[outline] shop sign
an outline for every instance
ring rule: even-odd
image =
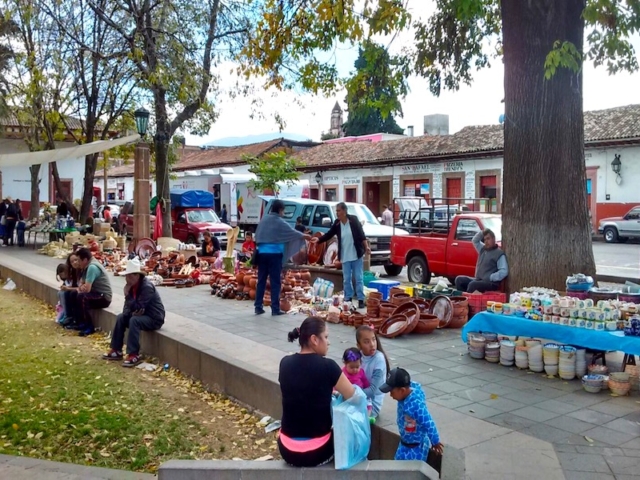
[[[464,169],[463,162],[459,161],[457,162],[449,162],[445,163],[444,170],[448,172],[450,172],[463,171]]]
[[[360,178],[352,177],[350,178],[344,178],[342,182],[343,185],[358,185],[361,183],[361,179]]]
[[[434,163],[430,164],[424,164],[404,165],[400,166],[401,174],[414,174],[425,173],[440,172],[442,167],[440,163]]]
[[[337,176],[325,176],[323,179],[323,181],[326,185],[326,183],[337,182],[339,181],[339,177]]]

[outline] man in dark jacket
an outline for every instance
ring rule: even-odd
[[[14,245],[14,232],[19,216],[18,210],[15,203],[13,203],[11,197],[7,197],[6,201],[8,202],[6,206],[5,217],[5,231],[3,241],[3,246]]]
[[[122,348],[126,329],[129,329],[127,341],[127,355],[123,363],[123,367],[132,367],[141,362],[140,349],[140,332],[157,330],[161,328],[164,322],[165,312],[160,296],[155,287],[145,276],[138,259],[128,261],[126,270],[120,274],[126,277],[124,312],[118,315],[112,336],[110,351],[102,356],[107,360],[121,360],[123,356]]]
[[[320,243],[325,242],[336,236],[338,240],[338,257],[342,265],[345,302],[354,299],[354,291],[352,279],[355,278],[355,294],[358,300],[359,308],[364,308],[363,260],[365,252],[370,254],[371,251],[361,223],[357,217],[347,213],[347,205],[343,202],[339,202],[336,207],[337,219],[327,233],[319,238],[315,237],[310,241]]]
[[[498,247],[494,232],[488,229],[479,232],[473,237],[472,242],[478,254],[478,258],[476,266],[475,277],[459,276],[455,278],[455,283],[456,289],[465,292],[471,293],[478,291],[483,293],[489,291],[496,291],[500,289],[500,284],[508,275],[508,267],[507,258],[503,250]]]

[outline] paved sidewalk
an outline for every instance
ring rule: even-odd
[[[0,479],[13,480],[147,480],[156,479],[155,475],[92,467],[21,457],[4,455],[0,455]]]
[[[607,393],[591,394],[584,392],[578,380],[568,382],[472,359],[466,353],[466,347],[460,339],[458,330],[438,330],[431,335],[403,337],[382,341],[393,365],[407,368],[415,380],[425,385],[430,406],[445,443],[465,452],[467,479],[597,479],[640,480],[640,395],[636,392],[630,397],[613,397]],[[231,338],[242,337],[235,344],[244,348],[234,350],[238,360],[259,362],[266,375],[273,376],[277,370],[277,358],[296,351],[296,346],[286,342],[286,333],[303,321],[303,316],[255,317],[251,303],[212,298],[207,287],[201,286],[186,290],[160,288],[161,294],[167,310],[203,324],[199,331],[185,331],[184,335],[203,340],[208,332],[223,331]],[[330,330],[330,356],[339,362],[344,349],[355,344],[354,329],[341,325],[331,325]],[[5,249],[0,254],[0,263],[5,254],[49,270],[53,279],[55,265],[61,261],[19,249]],[[394,429],[395,416],[393,400],[386,399],[379,425]],[[620,367],[620,356],[612,354],[607,359],[611,368]],[[124,278],[112,277],[112,283],[117,293],[124,285]],[[270,348],[247,351],[248,340]]]

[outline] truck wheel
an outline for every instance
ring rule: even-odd
[[[426,261],[423,257],[419,256],[413,256],[409,261],[407,267],[408,278],[410,282],[416,283],[429,284],[431,277],[431,272],[430,272]]]
[[[604,231],[604,237],[606,242],[609,243],[617,243],[618,241],[618,233],[616,228],[612,227],[606,227]]]
[[[186,243],[189,244],[194,244],[194,246],[197,242],[196,243],[196,239],[193,235],[189,235],[187,238]]]
[[[387,275],[390,276],[399,276],[402,271],[403,267],[401,266],[390,264],[392,265],[384,265],[384,269]]]

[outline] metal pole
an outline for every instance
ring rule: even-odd
[[[136,145],[134,161],[134,203],[133,226],[133,238],[134,242],[143,238],[147,238],[151,237],[150,228],[150,153],[148,143],[141,141]]]

